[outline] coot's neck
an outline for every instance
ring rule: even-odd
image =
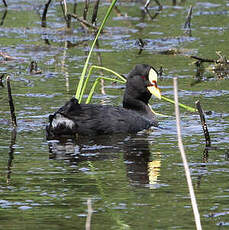
[[[126,90],[124,95],[123,102],[123,107],[127,109],[133,110],[144,116],[146,118],[150,120],[154,119],[155,117],[155,116],[152,112],[149,106],[148,107],[148,102],[151,96],[151,94],[137,95],[130,95],[132,94],[128,93],[128,90]]]

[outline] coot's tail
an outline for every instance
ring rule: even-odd
[[[56,112],[52,115],[49,116],[49,123],[46,127],[46,136],[48,140],[55,138],[53,137],[67,136],[74,135],[77,131],[78,126],[75,121],[74,123],[73,114],[75,114],[80,113],[81,107],[76,98],[73,98],[70,100],[62,107]]]

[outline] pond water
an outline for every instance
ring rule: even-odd
[[[62,142],[46,141],[45,132],[48,116],[73,96],[93,37],[92,33],[85,31],[77,21],[72,20],[71,29],[67,31],[59,1],[52,2],[47,13],[47,27],[41,27],[41,17],[44,7],[45,1],[24,1],[14,0],[8,2],[7,12],[2,3],[0,10],[0,36],[1,52],[14,58],[7,61],[0,56],[0,72],[10,74],[13,99],[15,103],[18,127],[16,132],[12,131],[6,86],[0,88],[0,229],[154,229],[195,229],[195,224],[182,162],[177,144],[176,127],[173,105],[165,101],[152,98],[151,103],[153,110],[168,116],[158,118],[161,127],[133,135],[118,136],[80,137],[76,141],[66,140]],[[121,74],[126,74],[138,63],[146,63],[152,65],[157,69],[164,68],[159,83],[163,96],[173,98],[172,77],[178,77],[180,102],[193,107],[196,100],[200,100],[204,111],[212,111],[206,117],[213,148],[206,153],[204,136],[198,115],[181,109],[181,120],[183,139],[198,204],[203,229],[229,229],[229,186],[228,182],[229,166],[229,87],[228,76],[219,77],[211,71],[213,63],[204,63],[199,74],[190,55],[212,59],[219,59],[215,51],[221,51],[221,55],[229,56],[228,38],[229,34],[229,1],[217,0],[170,1],[166,0],[160,13],[155,2],[151,1],[149,8],[153,20],[143,11],[144,1],[120,1],[117,5],[120,12],[114,11],[108,21],[89,64],[102,65]],[[93,98],[93,103],[121,105],[124,86],[105,82],[104,95],[99,85]],[[191,31],[184,30],[184,24],[191,3],[193,7]],[[102,20],[108,6],[108,1],[101,1],[98,16],[98,23]],[[42,73],[30,74],[29,67],[31,61],[36,61]],[[77,1],[76,13],[82,16],[85,1]],[[90,80],[90,85],[99,76],[102,72],[94,72]],[[68,11],[73,12],[74,0],[68,2]],[[93,1],[89,7],[88,20],[92,15]],[[146,43],[140,52],[139,39]],[[110,73],[104,72],[104,76],[111,77]]]

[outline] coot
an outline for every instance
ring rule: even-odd
[[[49,116],[49,123],[46,128],[48,139],[65,135],[76,135],[74,134],[85,135],[114,134],[119,133],[136,133],[142,130],[150,128],[152,126],[157,126],[157,122],[155,116],[148,105],[148,102],[152,94],[157,94],[160,98],[160,92],[157,86],[157,72],[153,67],[143,64],[139,64],[128,74],[127,78],[126,87],[123,99],[123,107],[117,107],[109,105],[91,104],[79,104],[77,99],[75,98],[70,99],[65,105],[52,115]]]

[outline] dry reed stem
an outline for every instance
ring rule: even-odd
[[[88,230],[92,229],[91,228],[91,218],[93,211],[91,202],[91,198],[88,198],[87,202],[88,210],[88,215],[87,216],[85,229]]]
[[[207,126],[205,119],[204,113],[201,106],[199,99],[197,102],[196,100],[196,107],[199,113],[202,126],[202,127],[204,134],[206,143],[206,147],[210,147],[211,146],[211,142],[210,137]]]
[[[52,0],[48,0],[46,4],[45,3],[45,7],[42,15],[42,21],[41,25],[42,27],[46,27],[47,26],[46,21],[46,17],[48,10],[48,8]]]
[[[98,11],[100,0],[97,0],[95,3],[93,11],[93,13],[91,22],[94,26],[96,23]]]
[[[11,91],[10,81],[10,77],[8,75],[6,78],[8,93],[8,97],[10,109],[11,119],[12,124],[14,128],[17,127],[17,123],[16,118],[14,105],[12,96]]]
[[[189,168],[185,153],[184,148],[182,141],[181,129],[180,122],[180,118],[178,100],[178,91],[177,78],[175,78],[173,79],[174,87],[174,94],[175,106],[176,120],[177,132],[178,140],[178,144],[180,151],[184,167],[188,186],[191,199],[192,207],[193,211],[197,230],[202,230],[200,219],[200,217],[197,204],[193,187]]]
[[[78,20],[82,25],[88,27],[86,28],[91,28],[97,31],[98,29],[98,28],[87,21],[75,14],[70,14],[71,16],[72,17]]]
[[[184,23],[184,28],[188,28],[191,29],[191,23],[192,11],[193,7],[191,4],[187,15],[185,25]]]
[[[85,0],[85,5],[83,15],[83,19],[86,20],[87,19],[87,15],[89,7],[89,0]]]
[[[8,6],[5,0],[3,0],[3,3],[6,8]]]

